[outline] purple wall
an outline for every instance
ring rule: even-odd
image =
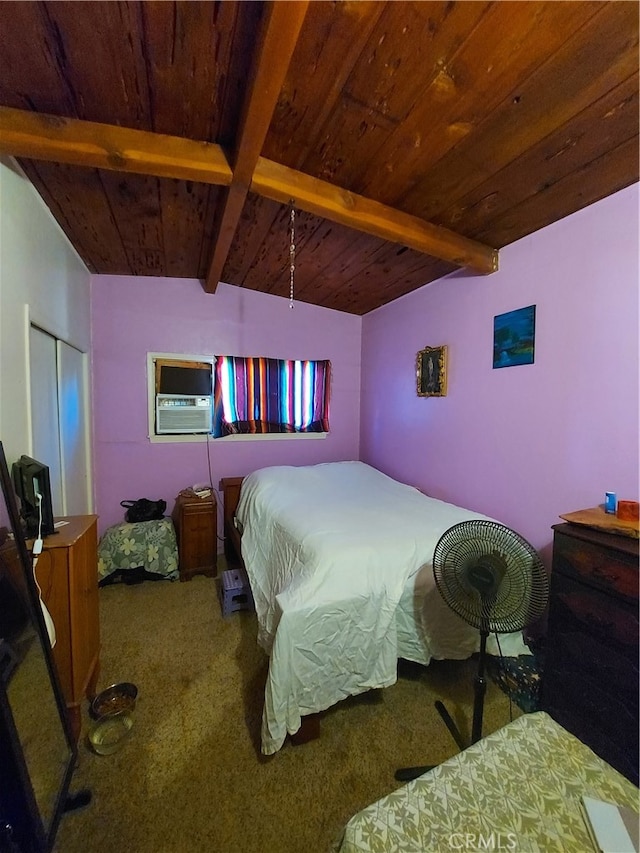
[[[361,317],[299,303],[291,310],[286,299],[220,284],[215,295],[205,294],[197,280],[97,275],[92,277],[92,339],[94,459],[96,510],[100,517],[100,530],[124,520],[120,500],[143,497],[166,499],[169,513],[181,488],[209,480],[207,443],[153,444],[148,440],[146,359],[149,352],[252,355],[298,359],[331,359],[332,367],[331,433],[324,439],[210,440],[209,447],[213,485],[217,488],[220,477],[244,475],[261,466],[276,464],[302,464],[359,458],[359,418]]]
[[[561,521],[557,515],[603,503],[605,489],[616,491],[619,498],[637,500],[639,463],[638,290],[638,188],[637,184],[501,250],[500,271],[486,278],[460,273],[425,287],[363,317],[362,338],[361,459],[437,497],[492,515],[522,533],[548,559],[552,536],[551,525]],[[536,304],[535,364],[492,370],[493,316],[532,304]],[[448,392],[445,398],[419,398],[416,393],[415,366],[418,349],[447,344],[449,349]]]

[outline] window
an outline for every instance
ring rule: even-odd
[[[217,356],[215,367],[213,437],[238,434],[283,433],[320,433],[329,431],[330,361],[302,361],[224,356]]]

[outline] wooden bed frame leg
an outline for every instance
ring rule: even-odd
[[[301,725],[297,732],[290,736],[292,743],[297,746],[319,738],[320,736],[320,713],[304,715],[301,719]]]

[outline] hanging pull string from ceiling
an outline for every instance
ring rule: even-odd
[[[294,306],[294,285],[295,263],[295,211],[294,200],[291,198],[290,205],[290,241],[289,245],[290,267],[290,295],[289,306],[292,310]]]

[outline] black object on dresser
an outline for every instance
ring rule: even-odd
[[[638,540],[566,523],[554,525],[553,559],[545,663],[542,685],[542,706],[553,718],[634,783],[638,784],[639,672],[638,668],[639,638],[638,606],[639,556]]]

